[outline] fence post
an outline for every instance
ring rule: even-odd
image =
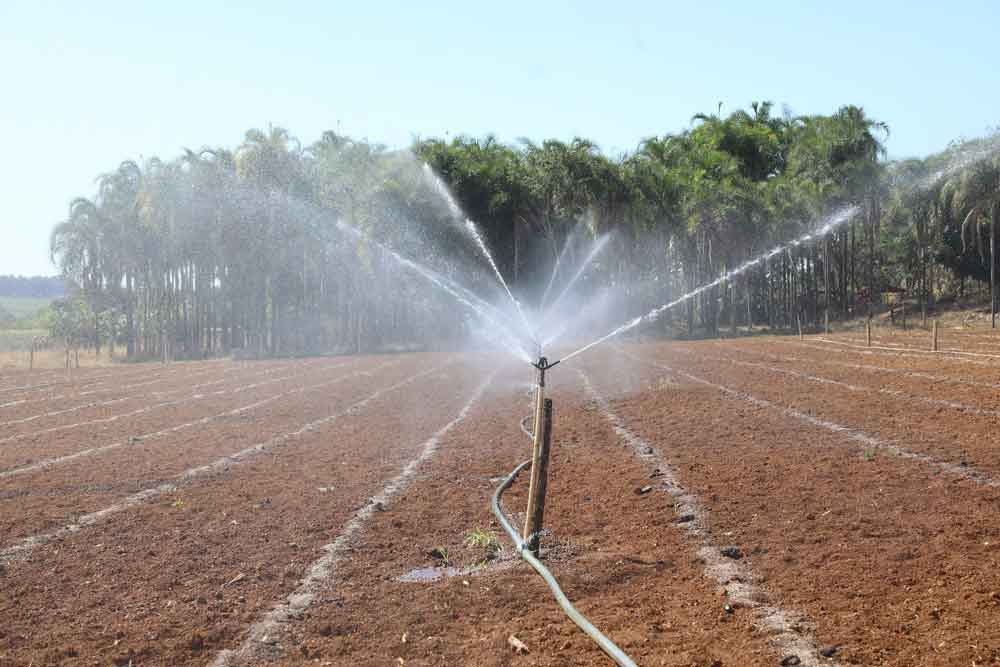
[[[932,323],[932,330],[931,351],[938,352],[938,322],[935,318]]]
[[[34,364],[35,351],[37,342],[37,337],[32,337],[30,353],[29,358],[29,370],[33,370]]]
[[[870,348],[872,343],[871,342],[871,331],[872,327],[871,322],[871,318],[869,317],[866,322],[866,346]]]

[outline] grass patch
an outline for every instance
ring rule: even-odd
[[[21,297],[0,296],[0,309],[7,312],[15,318],[20,319],[34,315],[51,303],[54,299],[43,298]]]

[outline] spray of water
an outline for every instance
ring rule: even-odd
[[[430,269],[400,254],[366,235],[359,230],[339,219],[336,224],[339,229],[384,251],[400,265],[413,271],[441,290],[448,294],[458,302],[495,327],[492,338],[501,344],[516,357],[524,361],[531,362],[531,358],[517,339],[500,320],[494,316],[493,309],[465,289]]]
[[[607,234],[600,237],[593,245],[591,249],[577,271],[568,282],[564,288],[552,303],[550,307],[544,311],[547,315],[555,310],[555,309],[569,292],[597,256],[604,248],[610,239],[610,235]]]
[[[519,302],[514,296],[483,239],[474,221],[465,217],[460,207],[443,181],[428,164],[423,163],[423,174],[435,191],[445,202],[453,218],[464,221],[463,227],[469,234],[493,271],[504,291],[512,303],[524,327],[524,332],[537,348],[538,346],[537,336],[534,329],[528,321]]]
[[[562,249],[558,254],[550,277],[539,303],[539,310],[544,311],[550,293],[564,261],[571,247],[574,243],[576,238],[580,235],[581,229],[584,223],[580,222],[573,229],[567,237],[563,245]]]
[[[721,275],[716,279],[697,288],[673,300],[627,322],[600,338],[564,356],[561,361],[566,361],[606,341],[630,330],[645,322],[653,321],[672,308],[697,296],[739,275],[781,253],[808,242],[817,237],[821,237],[853,218],[859,209],[855,204],[841,209],[832,215],[816,230],[758,256]]]
[[[466,218],[445,184],[428,165],[424,164],[424,173],[436,192],[440,195],[456,221],[464,221],[464,227],[489,265],[513,305],[527,338],[539,354],[571,328],[578,326],[595,304],[606,305],[607,297],[582,304],[580,308],[569,309],[565,317],[558,317],[557,309],[608,242],[610,236],[599,237],[591,246],[585,258],[552,302],[548,301],[574,241],[575,230],[570,235],[556,259],[551,276],[541,297],[537,314],[542,325],[556,323],[547,329],[543,326],[532,326],[499,270],[475,223]],[[653,321],[671,309],[733,279],[779,254],[823,236],[852,219],[858,213],[859,207],[852,205],[841,208],[828,217],[813,231],[772,249],[722,274],[718,278],[626,322],[603,336],[564,356],[565,361],[645,323]],[[958,151],[948,158],[941,168],[914,183],[913,189],[930,188],[944,178],[979,161],[995,155],[1000,149],[1000,138],[994,137]],[[461,302],[468,303],[487,322],[498,327],[505,314],[470,294],[462,295],[461,290],[452,286]],[[514,350],[519,359],[532,361],[522,344],[515,342],[522,337],[505,327],[498,329],[506,339],[505,347]]]
[[[465,225],[469,232],[472,236],[481,252],[486,259],[507,295],[513,304],[525,328],[525,332],[537,346],[537,338],[534,329],[528,321],[523,311],[519,302],[513,295],[507,283],[503,277],[476,226],[472,220],[467,219]]]
[[[462,220],[464,216],[460,207],[443,181],[425,161],[422,166],[422,172],[426,181],[445,203],[452,217],[456,220]]]
[[[971,146],[954,154],[937,170],[915,184],[913,189],[920,190],[932,187],[942,179],[983,160],[996,156],[1000,151],[1000,133],[976,142]]]

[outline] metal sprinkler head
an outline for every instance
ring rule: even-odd
[[[534,363],[533,366],[540,371],[543,372],[559,364],[561,360],[551,363],[550,364],[545,356],[540,356],[537,362]]]
[[[532,364],[538,371],[538,376],[537,383],[540,388],[545,386],[545,374],[547,370],[552,368],[560,362],[549,363],[546,357],[540,356],[537,362]]]

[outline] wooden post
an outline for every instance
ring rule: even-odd
[[[543,416],[545,376],[544,364],[538,368],[538,378],[536,388],[531,472],[529,485],[527,511],[523,529],[522,538],[526,543],[533,532],[531,522],[532,510],[535,505],[539,481],[541,451],[543,438]]]
[[[37,341],[37,337],[33,337],[31,342],[31,346],[29,360],[29,370],[33,370],[34,364],[34,360],[35,352]]]
[[[796,314],[796,320],[798,331],[799,339],[802,340],[804,339],[800,313],[798,311]]]
[[[872,328],[870,316],[866,323],[866,346],[870,348],[871,346],[871,330]]]
[[[551,441],[552,419],[552,399],[544,399],[539,456],[537,462],[538,469],[536,476],[535,471],[536,462],[533,461],[532,479],[535,484],[535,492],[531,498],[532,503],[528,508],[525,525],[527,547],[537,558],[540,548],[540,536],[544,523],[544,511],[547,483],[547,476]]]
[[[829,336],[830,332],[829,309],[827,308],[825,312],[825,323],[824,321],[825,333]]]
[[[931,351],[938,352],[938,321],[935,319],[932,323],[932,328]]]

